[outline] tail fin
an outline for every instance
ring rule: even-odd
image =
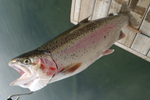
[[[129,25],[136,26],[140,25],[139,24],[137,21],[130,12],[130,10],[126,2],[124,4],[123,2],[120,13],[126,13],[128,15],[129,19]]]

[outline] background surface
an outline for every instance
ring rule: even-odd
[[[28,89],[24,89],[20,87],[12,87],[8,85],[20,76],[18,72],[12,68],[8,67],[8,62],[13,58],[21,54],[29,51],[35,49],[51,39],[55,37],[61,33],[74,26],[74,25],[70,23],[70,16],[71,0],[0,0],[0,100],[6,100],[9,95],[17,93],[21,93],[28,92]],[[149,100],[150,96],[150,63],[116,46],[111,46],[116,50],[113,54],[103,57],[98,60],[87,69],[84,71],[74,76],[51,84],[29,96],[22,96],[19,100]]]

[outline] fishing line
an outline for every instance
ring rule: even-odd
[[[28,93],[26,93],[18,94],[10,95],[7,100],[13,100],[11,98],[16,96],[18,97],[14,100],[19,100],[21,94],[22,95],[29,95],[33,93],[32,91]]]

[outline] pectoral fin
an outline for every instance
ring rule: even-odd
[[[62,72],[63,73],[67,74],[68,73],[72,73],[78,69],[81,65],[83,63],[75,63],[77,64],[73,64],[65,68]]]
[[[114,49],[107,49],[104,53],[103,51],[103,55],[107,55],[113,53],[114,51]]]
[[[49,81],[49,83],[55,82],[62,79],[66,78],[75,74],[77,73],[75,71],[81,67],[82,63],[80,61],[79,63],[71,64],[71,65],[67,67],[62,70]]]

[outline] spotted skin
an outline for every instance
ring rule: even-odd
[[[118,26],[116,30],[118,31],[118,29],[120,30],[124,25],[124,23],[128,23],[129,19],[126,14],[121,14],[117,16],[112,16],[105,18],[93,21],[88,21],[88,22],[83,24],[81,23],[80,23],[76,26],[75,26],[69,30],[61,34],[55,38],[51,40],[37,49],[38,50],[40,50],[51,53],[52,55],[52,53],[56,53],[60,52],[65,49],[70,47],[70,45],[72,45],[76,43],[76,42],[81,40],[81,39],[89,34],[90,34],[95,31],[95,30],[103,27],[104,26],[109,25],[107,24],[111,25],[111,23],[116,22],[116,23]],[[109,27],[106,28],[109,29]]]
[[[58,68],[58,73],[57,71],[56,76],[58,75],[61,70],[72,64],[80,62],[82,62],[82,64],[80,68],[78,68],[78,70],[71,74],[66,77],[68,77],[73,75],[85,69],[91,64],[95,61],[100,57],[101,57],[103,52],[107,50],[111,45],[119,39],[120,32],[122,27],[128,24],[129,20],[128,16],[127,15],[123,13],[116,16],[111,16],[93,21],[89,21],[85,23],[80,23],[72,28],[56,37],[40,47],[35,50],[28,53],[26,53],[20,56],[20,57],[25,58],[30,58],[30,57],[46,55],[50,56],[55,62]],[[44,67],[40,67],[43,69],[44,69]]]
[[[36,50],[40,50],[50,54],[54,59],[59,59],[60,62],[65,66],[70,65],[65,62],[71,59],[71,61],[68,61],[73,63],[74,61],[78,62],[77,59],[84,57],[85,54],[93,52],[97,47],[97,52],[100,51],[101,48],[98,48],[102,46],[100,45],[106,45],[108,47],[105,49],[108,49],[112,44],[113,43],[117,41],[119,36],[119,32],[124,25],[128,23],[129,19],[127,16],[128,15],[121,14],[117,16],[113,16],[97,20],[93,21],[90,21],[84,24],[80,23],[78,25],[71,29],[63,33],[57,37],[40,47]],[[97,43],[104,40],[106,41],[110,39],[110,36],[111,32],[114,36],[112,37],[115,37],[113,41],[110,43],[108,45],[105,43]],[[90,45],[85,45],[88,43]],[[103,49],[102,52],[104,51]],[[93,38],[92,36],[93,34]]]
[[[127,4],[123,4],[123,6],[120,12],[115,16],[111,16],[104,18],[91,21],[88,21],[88,19],[86,19],[82,21],[77,25],[70,29],[65,32],[64,32],[35,50],[28,52],[17,57],[14,60],[10,61],[10,64],[15,62],[23,63],[24,58],[25,59],[31,59],[31,63],[27,65],[33,72],[40,76],[36,77],[36,81],[33,81],[33,85],[31,82],[28,83],[30,87],[25,87],[28,88],[34,91],[38,90],[42,88],[48,84],[71,76],[76,74],[84,70],[85,69],[99,58],[105,55],[107,55],[113,52],[115,50],[110,50],[109,48],[117,41],[125,36],[121,29],[125,26],[129,24],[136,25],[138,25],[136,21],[132,15],[131,14],[127,6]],[[39,62],[35,63],[37,59],[38,61]],[[35,89],[34,85],[37,85]]]

